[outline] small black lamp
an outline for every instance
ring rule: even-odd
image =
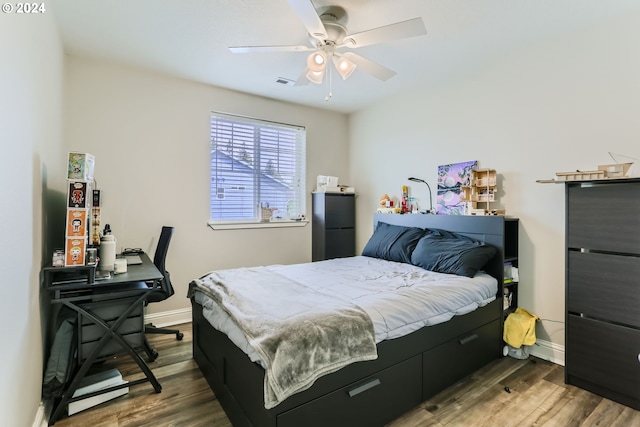
[[[428,186],[429,193],[430,207],[427,213],[433,213],[432,196],[431,189],[428,183],[424,180],[417,178],[413,177],[409,177],[408,180],[410,181],[417,182],[421,182]]]

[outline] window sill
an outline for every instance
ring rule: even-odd
[[[295,227],[302,227],[307,225],[309,221],[307,220],[286,221],[255,222],[219,223],[209,222],[208,226],[214,230],[246,229],[274,228]]]

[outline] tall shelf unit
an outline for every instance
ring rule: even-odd
[[[505,228],[505,251],[504,255],[505,271],[503,285],[503,317],[504,319],[518,307],[519,269],[519,261],[518,263],[519,253],[518,247],[519,241],[519,218],[505,218],[504,226]]]
[[[566,382],[636,409],[640,410],[640,263],[640,178],[566,182],[566,322],[565,337],[566,345],[565,378]]]
[[[471,171],[471,176],[468,185],[460,187],[460,201],[464,202],[464,211],[465,215],[505,215],[505,210],[491,209],[491,203],[496,203],[497,187],[497,174],[495,169],[477,169]]]
[[[351,193],[345,193],[313,192],[312,197],[312,261],[318,261],[335,258],[355,256],[355,195]]]

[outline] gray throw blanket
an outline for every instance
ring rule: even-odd
[[[191,282],[189,296],[197,289],[210,297],[231,316],[247,337],[249,343],[261,357],[265,368],[265,381],[264,385],[265,407],[269,410],[291,395],[309,388],[321,376],[335,371],[354,362],[376,359],[377,355],[373,325],[369,315],[356,305],[306,287],[265,267],[256,267],[216,271]]]

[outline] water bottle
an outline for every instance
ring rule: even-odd
[[[106,224],[101,240],[99,252],[100,261],[99,262],[99,269],[105,271],[114,271],[114,267],[116,256],[116,241],[115,237],[111,232],[110,225]]]

